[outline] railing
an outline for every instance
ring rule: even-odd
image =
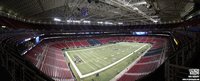
[[[200,39],[197,37],[199,36],[195,37],[194,39],[190,39],[195,41],[190,42],[186,45],[181,48],[173,54],[166,60],[165,65],[165,80],[168,81],[182,81],[182,79],[187,78],[188,78],[189,73],[189,69],[193,69],[195,67],[191,67],[187,64],[189,60],[195,56],[199,50],[200,46]]]
[[[33,65],[27,61],[23,59],[23,57],[18,54],[16,47],[13,42],[9,40],[12,39],[12,36],[4,36],[7,38],[0,38],[1,39],[0,42],[0,65],[4,67],[8,71],[12,78],[12,81],[52,81],[54,80],[50,78],[40,71]]]

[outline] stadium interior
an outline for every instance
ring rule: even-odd
[[[0,80],[9,81],[199,81],[200,55],[200,0],[0,0]]]

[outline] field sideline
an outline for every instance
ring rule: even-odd
[[[110,68],[114,68],[114,67],[120,64],[127,66],[129,65],[127,64],[132,62],[151,46],[150,44],[144,43],[135,43],[123,42],[119,42],[121,43],[102,45],[103,46],[98,46],[83,48],[81,48],[70,50],[65,51],[66,55],[70,62],[73,67],[74,70],[79,77],[80,79],[83,78],[91,76],[99,73],[103,76],[104,73],[103,72]],[[117,71],[117,73],[115,71],[114,74],[115,72],[114,76],[125,68],[124,66],[121,66],[118,68],[120,69],[115,68]],[[122,68],[120,68],[120,67],[124,67]],[[107,80],[106,78],[105,80]],[[131,57],[133,58],[130,58]]]

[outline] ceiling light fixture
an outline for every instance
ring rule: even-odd
[[[83,23],[91,23],[91,21],[85,20],[84,19]]]
[[[145,4],[147,4],[147,2],[146,1],[140,1],[142,2],[138,2],[130,5],[134,6],[137,6]]]
[[[72,22],[72,20],[67,20],[68,23]]]
[[[113,25],[112,24],[114,23],[110,22],[105,22],[105,24]]]
[[[103,22],[96,22],[99,24],[103,24]]]
[[[156,23],[159,21],[157,20],[152,21],[155,23]]]
[[[124,24],[122,22],[118,22],[119,26],[120,25]]]
[[[2,28],[6,28],[6,26],[2,26]]]
[[[72,20],[72,22],[76,23],[80,23],[82,21],[76,20]]]
[[[60,22],[61,20],[62,19],[54,18],[54,21],[56,21]]]

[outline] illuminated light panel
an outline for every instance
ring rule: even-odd
[[[72,20],[67,20],[68,23],[72,22]]]
[[[159,21],[155,20],[152,22],[156,23]]]
[[[103,22],[96,22],[99,24],[103,24]]]
[[[105,24],[108,24],[112,25],[114,23],[110,22],[105,22]]]
[[[136,35],[146,35],[148,33],[146,32],[135,32]]]
[[[6,28],[6,26],[1,26],[2,28]]]
[[[136,7],[134,7],[133,10],[140,10]]]
[[[147,4],[147,2],[145,1],[141,1],[143,2],[137,2],[139,3],[130,4],[133,6],[137,6],[145,4]]]
[[[28,38],[23,41],[28,41],[32,39],[30,38]]]
[[[61,21],[61,19],[55,18],[54,17],[54,21]]]
[[[83,23],[91,23],[91,21],[88,21],[84,20]]]
[[[82,21],[76,20],[72,20],[72,22],[76,23],[80,23]]]
[[[173,39],[176,45],[178,45],[179,44],[177,40],[175,38]]]
[[[124,24],[122,22],[118,22],[119,26],[120,25]]]
[[[35,42],[38,44],[40,41],[40,37],[38,35],[35,39]]]

